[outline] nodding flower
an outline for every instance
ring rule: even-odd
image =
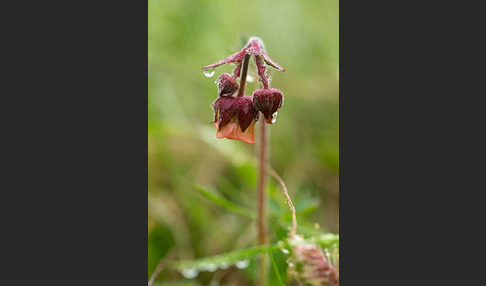
[[[240,140],[252,144],[255,142],[254,131],[254,125],[257,119],[258,112],[255,108],[251,96],[245,96],[237,97],[229,96],[223,96],[217,98],[212,105],[214,112],[214,119],[212,123],[215,124],[217,131],[216,138],[224,138]]]
[[[256,109],[262,112],[265,118],[267,123],[272,124],[272,120],[274,119],[274,115],[277,111],[283,104],[283,96],[282,92],[275,88],[266,89],[256,90],[253,94],[253,98],[254,104]]]
[[[263,113],[267,123],[271,124],[276,121],[274,117],[277,110],[282,106],[283,100],[283,94],[278,90],[269,86],[270,81],[267,72],[267,65],[283,72],[285,70],[270,58],[266,53],[263,41],[257,37],[251,37],[248,42],[242,50],[213,64],[203,67],[203,71],[211,71],[208,76],[214,75],[214,68],[226,64],[232,63],[237,65],[232,75],[225,73],[220,76],[216,82],[218,89],[218,98],[213,102],[212,106],[214,110],[214,119],[211,123],[215,124],[217,131],[216,137],[241,140],[248,143],[254,143],[254,125],[258,118],[259,112]],[[246,80],[250,59],[253,55],[256,66],[260,82],[263,89],[255,91],[253,97],[245,95]],[[235,80],[240,77],[240,84]]]

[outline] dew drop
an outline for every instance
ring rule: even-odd
[[[235,264],[236,267],[240,269],[242,269],[248,267],[249,263],[249,260],[239,260],[241,261],[237,261]]]
[[[188,269],[184,269],[180,270],[180,273],[187,279],[192,279],[198,276],[199,272],[197,269],[193,268],[186,268]]]
[[[216,271],[218,267],[217,266],[216,264],[210,263],[211,264],[207,264],[206,267],[206,271],[212,272]]]
[[[254,82],[255,80],[255,78],[253,76],[249,75],[247,75],[247,80],[246,78],[247,82]]]
[[[329,250],[326,248],[325,247],[324,252],[325,256],[328,261],[331,261],[331,258]]]
[[[293,263],[289,262],[288,263],[289,267],[293,267],[295,265]]]
[[[205,263],[203,264],[202,264],[198,266],[198,270],[202,272],[206,271],[210,271],[212,268],[212,264]]]
[[[290,253],[289,250],[288,250],[284,248],[282,248],[281,251],[285,254],[289,254]]]
[[[220,269],[224,270],[228,268],[229,268],[230,264],[228,262],[224,261],[225,262],[222,262],[219,266]]]
[[[214,76],[215,72],[215,68],[207,68],[209,69],[204,69],[203,72],[206,77],[210,77]]]
[[[278,112],[276,112],[272,115],[271,124],[274,124],[275,123],[277,118]]]

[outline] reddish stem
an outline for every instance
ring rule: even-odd
[[[266,149],[267,139],[266,128],[266,124],[264,124],[264,118],[262,113],[260,113],[260,120],[261,124],[260,131],[260,139],[259,162],[259,177],[257,194],[258,208],[258,219],[259,217],[258,226],[258,240],[259,244],[265,244],[266,242],[265,219],[264,220],[265,212],[265,204],[266,198],[265,193],[266,179],[267,169],[266,171],[267,159]]]
[[[259,170],[259,177],[257,194],[258,210],[257,216],[258,220],[258,245],[264,245],[268,241],[265,221],[266,207],[266,184],[267,174],[268,148],[269,144],[267,127],[263,113],[259,112],[260,129]],[[260,56],[255,55],[255,61],[263,89],[269,89],[268,78],[266,74],[266,68]],[[266,256],[262,256],[259,260],[258,273],[259,273],[258,282],[260,286],[266,285]]]
[[[244,96],[245,89],[246,85],[246,81],[249,63],[249,62],[251,55],[247,54],[246,53],[243,61],[243,65],[241,73],[239,89],[237,96],[239,97]]]
[[[266,244],[268,240],[267,238],[266,223],[265,217],[266,217],[266,191],[267,172],[266,168],[267,164],[267,148],[268,144],[267,131],[267,127],[264,121],[264,116],[260,111],[260,126],[259,163],[259,167],[257,197],[257,223],[258,235],[257,244],[262,245]],[[258,273],[258,285],[262,286],[266,285],[266,256],[262,256],[259,260]]]

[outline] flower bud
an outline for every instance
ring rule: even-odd
[[[228,74],[224,73],[219,77],[217,81],[218,87],[218,94],[220,97],[226,95],[230,95],[237,91],[239,87],[239,86],[235,79]]]
[[[258,111],[262,112],[265,117],[267,123],[271,124],[274,115],[277,111],[283,104],[283,96],[282,92],[274,88],[269,89],[257,90],[253,93],[253,100],[255,107]]]

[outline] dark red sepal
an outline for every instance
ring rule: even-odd
[[[237,107],[235,103],[235,98],[233,97],[220,97],[219,100],[219,119],[218,126],[220,131],[222,127],[223,127],[229,123],[230,123],[234,116],[236,116],[237,112]]]
[[[244,96],[240,97],[236,97],[237,115],[238,123],[243,133],[248,128],[255,119],[257,115],[257,111],[254,106],[252,99],[250,96]]]

